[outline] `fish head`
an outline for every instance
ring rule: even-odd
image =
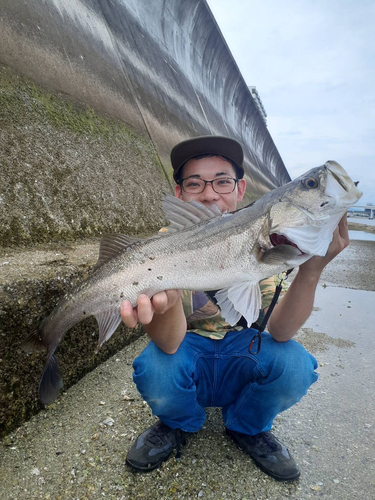
[[[310,219],[322,219],[330,216],[334,213],[345,213],[345,211],[359,200],[363,193],[359,191],[356,185],[341,165],[334,161],[327,161],[324,165],[310,170],[290,183],[288,188],[282,198],[282,201],[288,201],[297,207],[301,210],[305,210]]]
[[[275,246],[283,244],[295,246],[301,253],[297,257],[294,265],[300,264],[314,255],[324,256],[332,240],[334,232],[340,220],[344,215],[349,207],[353,206],[361,197],[362,193],[341,165],[334,161],[327,161],[324,165],[310,170],[283,187],[277,202],[270,207],[269,216],[269,232],[271,244]]]

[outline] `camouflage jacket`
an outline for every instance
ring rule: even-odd
[[[203,336],[218,340],[222,339],[227,332],[235,330],[239,331],[243,330],[243,326],[237,325],[232,326],[224,320],[220,313],[219,307],[203,292],[198,292],[184,291],[182,297],[184,310],[187,320],[187,331],[196,333]],[[264,316],[264,311],[271,303],[275,290],[281,279],[285,279],[285,274],[284,273],[265,279],[260,282],[261,295],[262,299],[262,307],[257,322],[259,325]],[[288,288],[288,284],[283,280],[281,298]]]

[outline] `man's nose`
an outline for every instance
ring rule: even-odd
[[[201,194],[202,198],[206,199],[211,200],[219,199],[219,194],[215,192],[213,188],[213,184],[207,182],[203,191]]]

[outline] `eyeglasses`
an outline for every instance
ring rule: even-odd
[[[212,188],[216,193],[221,194],[228,194],[233,192],[239,179],[232,178],[228,177],[224,177],[216,179],[209,181],[199,178],[192,177],[188,177],[179,181],[180,186],[184,192],[192,194],[198,194],[202,193],[205,189],[207,184],[211,184]]]

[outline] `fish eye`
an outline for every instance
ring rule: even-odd
[[[318,181],[313,177],[309,177],[311,178],[304,179],[302,182],[303,185],[308,189],[314,189],[318,187]]]

